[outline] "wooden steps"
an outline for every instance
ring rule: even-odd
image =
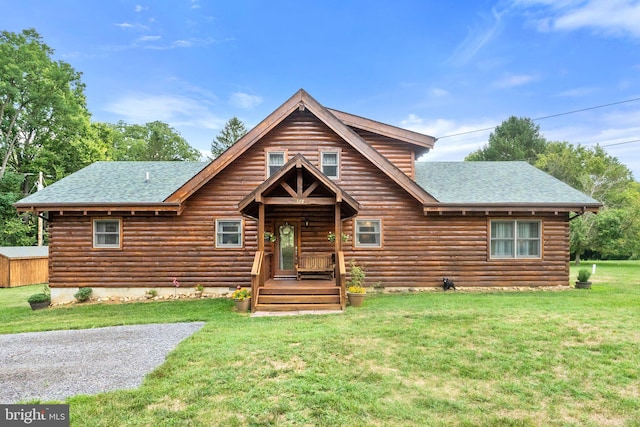
[[[289,311],[312,310],[341,310],[340,297],[340,289],[336,286],[317,285],[309,284],[309,281],[293,282],[289,284],[272,285],[258,288],[256,306],[256,311]]]

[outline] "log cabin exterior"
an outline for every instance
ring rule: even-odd
[[[16,203],[20,211],[48,212],[50,250],[49,279],[54,300],[88,285],[97,293],[142,293],[151,288],[173,291],[173,277],[185,288],[203,285],[207,291],[225,293],[237,286],[252,287],[252,311],[344,307],[349,262],[353,260],[366,269],[368,287],[379,281],[387,290],[441,286],[443,276],[452,279],[459,286],[548,286],[569,284],[569,214],[598,210],[600,203],[524,162],[420,162],[416,160],[434,147],[435,138],[324,107],[302,89],[211,163],[167,162],[98,162]],[[328,280],[297,280],[296,265],[299,256],[332,253],[336,273]]]

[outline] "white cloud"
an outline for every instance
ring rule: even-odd
[[[634,38],[640,38],[640,3],[636,0],[579,0],[561,1],[537,0],[523,0],[514,2],[516,6],[525,8],[543,6],[543,16],[539,11],[533,10],[535,18],[533,22],[540,31],[569,31],[583,29],[589,29],[597,33],[612,36],[630,36]]]
[[[580,88],[576,88],[563,91],[557,94],[556,96],[561,97],[583,97],[589,95],[593,93],[597,90],[596,88],[588,87],[584,87]]]
[[[134,123],[141,124],[158,120],[169,124],[177,128],[182,126],[187,127],[197,127],[209,129],[219,129],[225,122],[211,112],[205,103],[195,99],[178,95],[166,95],[132,94],[113,101],[103,109],[117,116],[117,120],[123,120],[128,123]]]
[[[137,13],[150,9],[147,7],[145,7],[141,5],[136,5],[134,11]]]
[[[124,22],[120,23],[114,23],[113,25],[122,29],[128,30],[131,29],[138,31],[147,31],[150,29],[147,26],[139,23],[134,23],[134,24],[127,22]]]
[[[159,40],[163,37],[159,36],[156,36],[146,35],[138,38],[137,41],[142,42],[150,42]]]
[[[493,83],[493,86],[498,88],[505,89],[511,88],[524,85],[529,83],[537,79],[535,76],[523,74],[518,75],[508,74]]]
[[[440,88],[432,88],[431,92],[432,94],[433,95],[437,97],[441,97],[449,95],[449,93],[447,90]]]
[[[235,107],[239,108],[248,109],[254,108],[262,103],[262,97],[256,95],[252,95],[245,93],[237,92],[230,95],[230,104]]]
[[[491,119],[485,119],[473,122],[462,123],[452,120],[442,118],[427,121],[414,114],[410,114],[405,120],[401,121],[401,127],[438,138],[433,150],[419,160],[434,161],[461,161],[470,153],[480,148],[487,143],[489,134],[500,121],[496,121]]]
[[[454,64],[460,66],[468,64],[476,55],[476,54],[494,39],[501,31],[503,27],[502,18],[502,14],[493,9],[490,17],[485,17],[483,25],[479,28],[470,29],[467,36],[456,48],[450,60]]]

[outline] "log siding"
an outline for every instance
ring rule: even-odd
[[[243,248],[216,248],[215,220],[239,218],[238,203],[265,180],[268,151],[284,151],[289,158],[299,153],[320,169],[322,151],[340,152],[339,178],[335,182],[361,205],[356,218],[343,222],[343,232],[352,237],[342,245],[347,262],[352,259],[365,268],[368,286],[379,281],[387,288],[440,286],[444,277],[448,277],[461,286],[535,286],[568,284],[568,214],[543,213],[523,218],[540,220],[542,225],[542,259],[490,259],[488,221],[493,217],[482,213],[445,213],[425,216],[422,205],[396,182],[381,172],[367,159],[310,112],[296,110],[189,197],[181,213],[169,212],[150,213],[112,212],[113,217],[121,218],[121,249],[92,248],[92,219],[103,217],[105,212],[51,213],[50,238],[50,283],[52,287],[171,287],[173,278],[177,278],[183,287],[202,286],[228,288],[250,285],[252,263],[258,247],[257,220],[243,218]],[[265,231],[275,232],[274,224],[280,220],[309,218],[309,226],[299,225],[299,253],[333,252],[334,245],[326,237],[334,228],[334,206],[267,206]],[[391,139],[365,131],[357,132],[408,176],[413,177],[414,151]],[[354,219],[375,219],[381,222],[381,248],[354,247]],[[274,245],[267,242],[264,250],[272,256]]]

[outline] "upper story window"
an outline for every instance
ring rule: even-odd
[[[242,248],[242,219],[226,219],[224,220],[216,220],[216,247],[221,248]]]
[[[327,177],[336,179],[339,178],[339,152],[326,151],[328,152],[321,152],[321,170]]]
[[[93,222],[93,248],[121,248],[121,219],[95,219]]]
[[[381,220],[378,219],[374,220],[369,219],[365,220],[355,220],[355,247],[381,247]]]
[[[271,151],[267,153],[267,168],[268,176],[270,176],[277,172],[285,163],[285,159],[286,155],[284,151]]]
[[[493,220],[491,223],[491,233],[490,252],[491,258],[541,258],[541,221],[499,220]]]

